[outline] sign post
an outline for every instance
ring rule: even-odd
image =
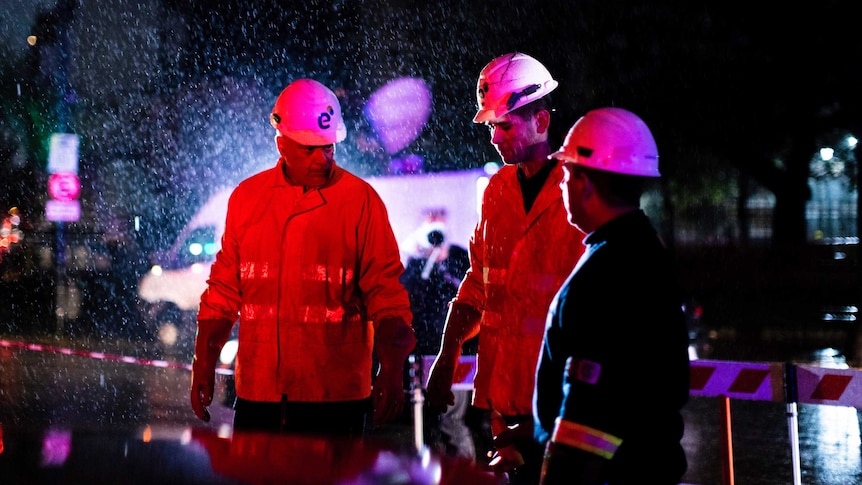
[[[51,136],[48,166],[49,177],[48,190],[51,199],[46,202],[46,219],[56,222],[55,266],[56,270],[55,295],[56,333],[60,337],[64,330],[66,315],[70,301],[70,294],[65,269],[65,256],[64,223],[78,221],[80,217],[80,203],[77,199],[80,194],[80,181],[77,175],[79,162],[78,149],[79,135],[56,133]]]

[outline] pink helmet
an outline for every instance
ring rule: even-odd
[[[313,146],[329,145],[343,141],[346,137],[346,129],[338,99],[332,91],[317,81],[310,79],[298,79],[286,87],[277,98],[270,117],[270,123],[279,133],[302,145]]]
[[[559,150],[548,157],[568,161],[586,167],[623,174],[646,177],[659,177],[657,146],[652,134],[643,120],[630,111],[620,108],[607,107],[589,111],[572,126]]]
[[[494,59],[482,69],[477,85],[477,101],[479,110],[472,121],[478,123],[492,121],[526,104],[542,97],[554,90],[558,85],[544,65],[529,55],[515,52],[503,55]]]

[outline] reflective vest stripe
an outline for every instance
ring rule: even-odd
[[[607,459],[612,459],[623,440],[607,433],[579,424],[564,420],[559,416],[555,422],[554,431],[550,441],[586,451]]]

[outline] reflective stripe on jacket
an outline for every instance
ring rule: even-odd
[[[337,166],[327,185],[306,191],[288,184],[281,173],[281,160],[277,166],[253,176],[239,184],[230,198],[224,237],[201,301],[198,319],[239,317],[239,347],[235,369],[237,396],[254,401],[279,401],[284,393],[289,400],[311,402],[355,400],[370,397],[373,341],[373,322],[392,315],[411,323],[409,299],[399,280],[403,267],[384,203],[369,184]]]
[[[532,414],[532,393],[537,360],[541,346],[549,304],[583,252],[583,234],[568,223],[559,185],[564,174],[558,163],[551,172],[528,214],[526,215],[516,166],[505,166],[491,178],[483,196],[482,214],[470,242],[471,266],[455,300],[468,304],[484,312],[480,330],[477,373],[474,382],[474,405],[487,409],[489,397],[497,411],[509,416]]]

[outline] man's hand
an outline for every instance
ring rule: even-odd
[[[490,459],[489,466],[496,474],[509,472],[524,464],[523,454],[519,451],[532,446],[533,432],[531,424],[526,422],[502,427],[494,430],[493,444],[496,449],[488,452]]]
[[[454,395],[451,389],[453,383],[458,361],[458,355],[453,363],[451,358],[441,354],[436,357],[430,369],[428,381],[426,387],[426,404],[431,411],[437,413],[442,413],[446,411],[448,406],[454,405]]]
[[[191,406],[196,416],[205,422],[209,422],[211,418],[207,408],[212,402],[214,390],[215,364],[211,366],[196,357],[193,363],[191,378],[191,389],[190,398]]]
[[[453,301],[448,311],[440,351],[431,367],[427,384],[427,404],[431,412],[444,413],[449,405],[454,405],[454,395],[451,390],[455,375],[462,351],[462,344],[478,334],[480,321],[482,316],[481,312],[467,304]]]
[[[387,370],[381,369],[375,380],[372,393],[372,398],[374,410],[373,415],[373,420],[375,425],[382,425],[393,421],[401,414],[405,400],[405,394],[403,382],[403,376],[401,371],[396,372],[392,370]]]
[[[207,408],[212,402],[214,390],[215,372],[218,356],[223,346],[229,337],[233,322],[226,320],[200,320],[197,325],[197,331],[195,343],[195,353],[192,365],[190,396],[191,407],[197,417],[206,422],[210,422],[210,415]]]
[[[400,317],[385,317],[380,320],[375,329],[375,348],[380,365],[380,370],[374,382],[372,393],[372,400],[374,407],[373,417],[375,425],[381,425],[392,421],[400,415],[405,401],[405,394],[403,378],[404,367],[407,357],[415,347],[416,339],[412,327]]]

